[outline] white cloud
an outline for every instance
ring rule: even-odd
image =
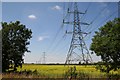
[[[29,15],[28,18],[32,19],[36,19],[37,17],[36,16],[32,14],[33,15]]]
[[[38,39],[38,41],[42,41],[47,38],[50,38],[47,36],[39,36]]]
[[[38,39],[38,41],[41,41],[45,38],[41,36],[40,36]]]
[[[63,9],[59,6],[57,5],[51,8],[54,10],[59,10]]]

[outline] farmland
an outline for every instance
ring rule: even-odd
[[[68,66],[60,65],[43,65],[39,64],[41,65],[37,64],[24,64],[22,68],[18,68],[18,71],[26,71],[24,70],[29,71],[34,71],[36,70],[38,74],[36,75],[31,75],[31,77],[40,77],[55,78],[61,78],[65,77],[65,75],[70,73],[69,70],[70,68],[75,66],[75,65],[69,65],[69,68]],[[96,70],[95,65],[85,65],[87,66],[83,65],[76,65],[76,71],[77,75],[77,76],[81,77],[85,76],[83,77],[96,78],[105,78],[107,77],[106,73],[102,72],[101,72],[98,70]],[[111,71],[110,73],[114,75],[116,74],[120,75],[120,70],[116,71]],[[11,77],[9,74],[7,75],[3,75],[3,77]],[[17,77],[16,76],[16,73],[15,76],[13,76],[13,74],[12,73],[12,77]],[[26,77],[24,74],[23,78]],[[40,76],[37,76],[38,75]]]

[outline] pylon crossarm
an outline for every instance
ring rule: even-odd
[[[85,25],[90,25],[90,24],[82,22],[79,23]]]
[[[90,25],[90,24],[82,22],[67,22],[63,21],[64,24],[68,24],[72,25],[75,24],[80,25],[78,24],[86,25]]]
[[[77,14],[75,13],[80,14],[86,14],[82,12],[70,11],[72,12],[68,11],[68,13],[72,13]]]

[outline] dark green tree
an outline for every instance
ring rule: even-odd
[[[28,50],[28,46],[26,46],[30,44],[30,43],[29,39],[32,38],[32,31],[29,29],[25,27],[25,25],[19,23],[21,22],[17,21],[16,22],[12,22],[8,23],[4,22],[2,24],[2,71],[4,72],[10,70],[8,69],[13,69],[11,70],[16,71],[17,69],[17,67],[22,67],[22,63],[24,62],[23,57],[25,52],[31,52]]]
[[[109,71],[114,70],[118,70],[116,69],[120,68],[120,18],[116,18],[112,21],[110,21],[105,24],[105,25],[98,29],[100,30],[95,32],[95,36],[93,37],[92,42],[90,49],[94,52],[96,52],[94,53],[98,56],[101,56],[102,62],[103,63],[99,65],[99,69],[102,71],[109,73]]]

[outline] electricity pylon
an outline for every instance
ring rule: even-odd
[[[46,56],[44,51],[43,54],[43,64],[46,64]]]
[[[71,32],[66,31],[67,34],[72,33],[72,38],[69,50],[67,56],[65,64],[69,64],[78,63],[76,62],[81,63],[86,63],[86,64],[93,61],[92,60],[92,59],[89,53],[89,50],[88,50],[84,40],[84,36],[88,34],[89,33],[83,32],[82,33],[81,26],[82,25],[90,25],[88,23],[80,22],[80,17],[79,16],[80,14],[84,14],[87,12],[83,13],[78,11],[78,7],[76,1],[73,6],[74,6],[73,9],[73,11],[70,11],[69,7],[67,13],[68,14],[73,14],[73,17],[71,18],[73,18],[71,22],[68,20],[68,22],[65,21],[65,19],[63,19],[63,23],[65,24],[69,24],[73,26],[73,28]]]
[[[46,64],[46,55],[44,51],[41,58],[40,56],[40,59],[37,61],[35,62],[39,64],[43,63],[41,64]]]

